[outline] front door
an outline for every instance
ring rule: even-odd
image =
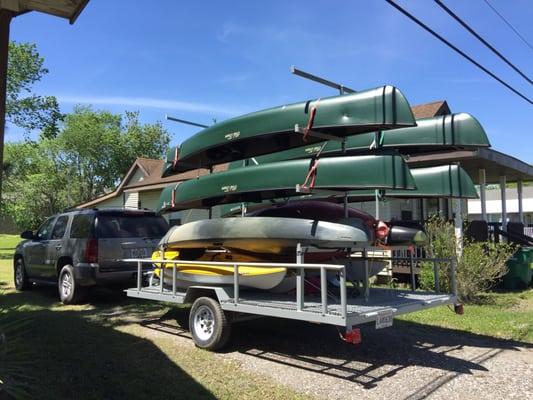
[[[57,279],[56,266],[58,260],[65,242],[63,239],[65,235],[69,217],[66,215],[58,217],[55,223],[46,247],[46,257],[42,273],[42,277],[46,279],[55,280]]]
[[[56,217],[51,217],[43,223],[30,243],[26,244],[25,249],[26,257],[25,264],[30,278],[44,279],[43,275],[45,268],[45,264],[47,257],[47,248],[52,229]]]

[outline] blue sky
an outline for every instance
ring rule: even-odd
[[[493,147],[532,163],[533,107],[450,50],[382,0],[329,1],[208,1],[196,2],[121,0],[91,0],[75,25],[71,26],[64,20],[36,13],[20,16],[12,22],[11,39],[36,43],[50,73],[36,87],[37,93],[57,96],[63,112],[69,112],[76,103],[93,104],[95,108],[115,111],[139,110],[143,122],[162,121],[172,134],[172,144],[177,144],[197,129],[163,120],[166,114],[205,123],[280,104],[335,94],[333,90],[289,74],[291,65],[345,84],[355,89],[366,89],[386,84],[397,85],[413,105],[446,98],[453,112],[469,112],[479,119],[486,129]],[[397,1],[522,92],[533,98],[532,87],[475,39],[432,2],[427,0]],[[446,4],[528,75],[533,77],[533,52],[480,0],[446,0]],[[530,0],[490,1],[529,41],[533,43],[533,6]],[[5,137],[10,142],[23,137],[17,128],[9,127]]]

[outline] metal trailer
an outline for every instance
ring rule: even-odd
[[[375,321],[376,329],[392,326],[394,316],[442,305],[455,304],[455,312],[462,313],[462,308],[457,302],[456,281],[455,277],[456,259],[417,258],[412,255],[406,258],[411,267],[411,290],[388,288],[371,288],[369,278],[369,259],[366,252],[375,248],[359,249],[360,254],[358,258],[364,260],[364,274],[359,297],[348,296],[346,269],[345,265],[323,264],[308,264],[303,262],[306,249],[298,245],[295,263],[214,262],[177,260],[125,259],[124,261],[137,263],[137,287],[125,290],[129,297],[179,304],[192,304],[187,325],[197,346],[205,349],[216,350],[224,346],[230,337],[231,323],[252,316],[268,316],[328,324],[345,328],[344,340],[355,344],[361,342],[360,331],[354,326]],[[265,291],[244,289],[240,287],[239,278],[239,266],[268,267],[280,267],[296,270],[296,294],[282,294]],[[200,285],[190,286],[186,289],[178,289],[176,275],[178,263],[192,265],[207,264],[233,266],[233,286],[208,286]],[[416,261],[434,263],[435,292],[416,291],[414,267]],[[157,286],[150,280],[149,286],[143,286],[142,265],[147,263],[154,264],[173,264],[172,281],[167,283],[162,272]],[[320,280],[319,295],[305,295],[305,271],[319,272]],[[439,287],[439,263],[447,263],[451,289],[451,293],[441,293]],[[327,271],[337,272],[340,284],[337,295],[333,296],[328,292]],[[393,257],[380,257],[379,260],[397,260]]]

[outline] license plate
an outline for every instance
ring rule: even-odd
[[[380,329],[390,327],[393,325],[393,311],[391,310],[387,310],[389,311],[382,312],[377,316],[376,323],[376,329]]]
[[[134,258],[145,258],[148,256],[148,252],[147,249],[143,248],[137,248],[135,249],[131,249],[131,257]]]

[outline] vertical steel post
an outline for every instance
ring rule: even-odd
[[[176,260],[173,264],[173,268],[172,287],[172,296],[174,296],[175,298],[176,292],[176,288],[177,270],[177,263]]]
[[[234,264],[234,304],[238,304],[239,298],[239,279],[238,264]]]
[[[304,294],[305,287],[304,289],[305,272],[304,268],[298,267],[297,271],[296,284],[296,293],[297,311],[302,311],[304,306],[304,298],[305,292]],[[304,260],[302,246],[298,242],[296,252],[296,264],[303,264]]]
[[[416,282],[414,270],[414,258],[413,260],[414,253],[412,249],[409,249],[409,261],[410,271],[411,283],[411,287],[412,291],[415,291],[416,289]]]
[[[137,264],[137,287],[138,291],[141,291],[142,287],[142,265],[141,261],[138,261]]]
[[[341,309],[341,314],[343,319],[346,319],[347,315],[347,298],[346,277],[346,268],[344,267],[339,271],[340,285]]]
[[[364,296],[365,302],[367,302],[369,298],[369,285],[370,287],[369,280],[369,265],[368,254],[366,248],[365,248],[362,253],[364,260]]]
[[[438,265],[437,261],[434,261],[433,264],[434,274],[435,290],[437,293],[440,292],[440,287],[439,276]]]
[[[327,299],[327,279],[325,266],[320,268],[321,291],[322,315],[328,314],[327,313],[327,306],[328,308]]]
[[[456,276],[457,262],[457,258],[453,257],[450,261],[451,277],[450,277],[452,293],[455,296],[457,296],[457,291]]]
[[[347,192],[345,192],[343,200],[343,204],[344,218],[348,218],[348,196]]]
[[[163,262],[161,265],[160,274],[160,293],[163,293],[164,289],[163,287],[164,285],[164,274],[166,266]]]

